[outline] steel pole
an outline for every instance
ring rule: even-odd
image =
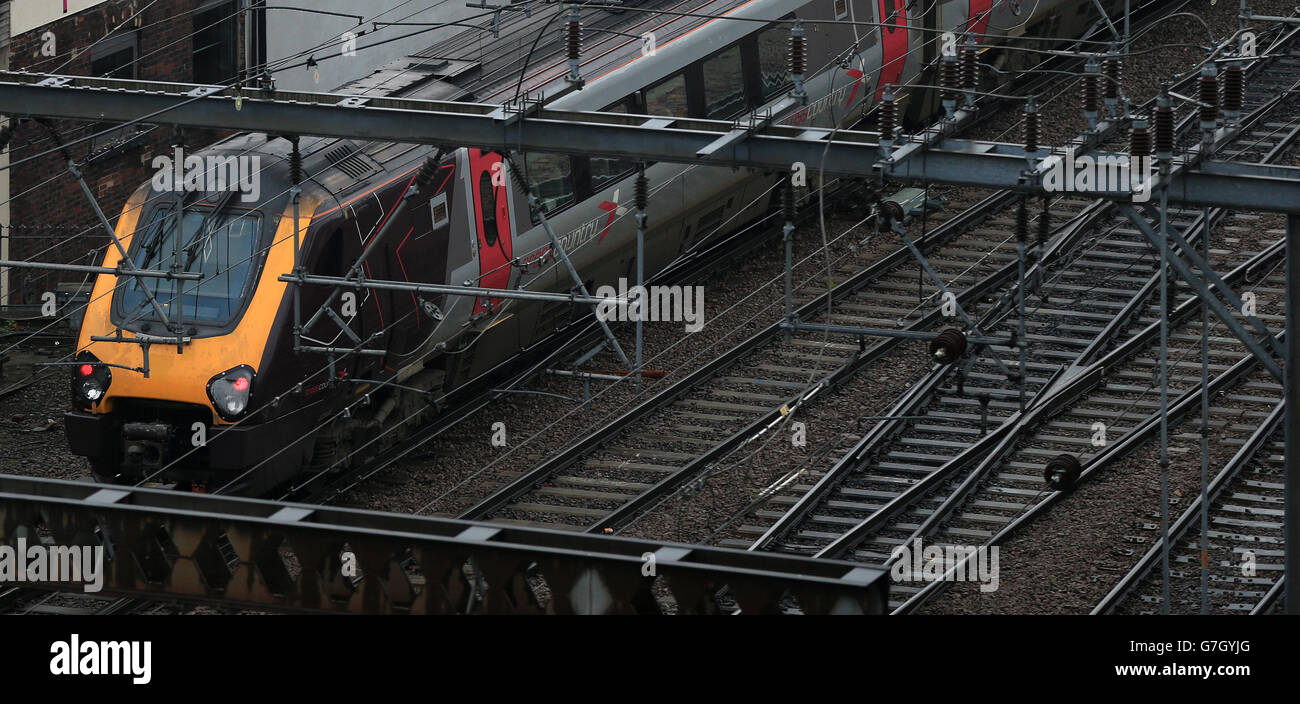
[[[642,209],[637,212],[636,271],[637,298],[640,305],[640,314],[636,317],[635,342],[635,359],[636,391],[640,392],[642,385],[643,345],[643,320],[645,316],[645,307],[647,303],[644,288],[644,242],[646,219],[646,212]]]
[[[1300,614],[1300,575],[1296,571],[1298,566],[1296,550],[1300,543],[1300,507],[1297,503],[1297,485],[1300,481],[1300,458],[1293,451],[1300,442],[1300,365],[1292,362],[1300,359],[1300,273],[1300,244],[1295,240],[1300,234],[1300,216],[1291,215],[1287,217],[1286,240],[1286,275],[1287,289],[1286,334],[1285,441],[1285,582],[1285,610],[1287,614]]]
[[[1201,383],[1202,387],[1201,400],[1201,482],[1200,509],[1201,513],[1200,554],[1201,613],[1207,616],[1209,612],[1209,554],[1208,533],[1209,527],[1208,506],[1209,458],[1209,441],[1208,436],[1210,431],[1209,414],[1210,399],[1209,380],[1209,307],[1203,298],[1201,304]],[[1201,243],[1205,261],[1210,262],[1210,213],[1207,207],[1203,215],[1203,220],[1206,224]]]
[[[1127,54],[1129,49],[1129,45],[1131,38],[1131,0],[1125,0],[1123,31],[1123,53]]]
[[[1168,435],[1168,335],[1169,331],[1168,282],[1168,214],[1167,189],[1161,191],[1160,216],[1160,249],[1161,259],[1160,282],[1160,337],[1159,360],[1160,394],[1160,450],[1159,465],[1160,469],[1161,561],[1162,591],[1161,614],[1170,614],[1169,517],[1169,458]]]

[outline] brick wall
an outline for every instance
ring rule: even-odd
[[[66,159],[57,152],[11,167],[11,222],[6,230],[11,242],[11,259],[88,264],[91,251],[102,254],[109,241],[75,179],[67,171]],[[12,39],[10,70],[91,75],[91,46],[148,4],[147,0],[113,0]],[[207,0],[160,0],[123,28],[138,31],[137,79],[188,82],[193,81],[193,10]],[[156,153],[170,152],[177,135],[171,127],[159,126],[141,138],[141,143],[87,160],[92,152],[90,140],[66,147],[69,155],[78,163],[102,210],[114,225],[129,194],[153,175],[148,163]],[[80,275],[28,271],[16,272],[9,285],[20,294],[12,302],[30,302],[60,282],[80,282]],[[17,129],[10,146],[11,163],[54,148],[47,130],[29,121]],[[67,141],[95,133],[91,123],[55,120],[50,125]],[[194,150],[219,139],[223,133],[206,130],[186,130],[184,143]],[[45,31],[55,33],[57,56],[41,56]],[[238,38],[243,39],[242,22]]]

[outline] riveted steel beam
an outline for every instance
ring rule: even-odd
[[[893,159],[885,160],[875,132],[769,125],[745,135],[736,134],[733,121],[675,118],[542,108],[513,122],[499,105],[378,97],[367,97],[363,105],[350,95],[278,91],[271,97],[256,89],[9,72],[0,72],[0,104],[13,106],[19,115],[106,122],[144,121],[149,123],[258,132],[354,138],[455,147],[470,145],[495,149],[584,154],[635,160],[757,168],[784,173],[796,162],[815,166],[829,176],[866,177],[881,175],[876,166],[885,161],[884,175],[909,182],[976,186],[1040,194],[1046,192],[1039,178],[1025,174],[1026,154],[1020,145],[966,140],[940,140],[922,149],[908,149],[908,138],[893,144]],[[1169,203],[1300,214],[1300,168],[1204,161],[1187,170],[1179,158],[1167,187]],[[1089,196],[1130,201],[1131,192],[1097,192]],[[1128,162],[1125,154],[1093,154],[1096,159],[1107,157]],[[1049,150],[1063,156],[1064,147]],[[917,142],[932,141],[922,134]]]
[[[36,544],[47,530],[57,545],[101,546],[107,556],[102,594],[293,611],[424,614],[453,613],[727,613],[734,610],[719,604],[718,594],[743,613],[782,613],[795,604],[802,613],[884,613],[889,580],[883,571],[852,563],[467,521],[151,489],[0,475],[0,545]],[[660,599],[651,589],[659,579],[673,599]],[[49,588],[81,592],[82,584],[49,584]]]

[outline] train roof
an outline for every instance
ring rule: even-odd
[[[569,5],[551,2],[531,5],[531,12],[503,11],[495,33],[490,29],[468,28],[415,53],[390,61],[370,74],[338,86],[332,92],[342,94],[501,103],[511,100],[520,84],[521,67],[531,52],[521,91],[553,96],[564,86],[568,70],[564,30]],[[754,22],[715,22],[709,31],[689,37],[685,35],[713,21],[708,17],[652,14],[633,10],[613,12],[600,8],[585,8],[583,14],[582,74],[588,83],[583,90],[572,91],[555,102],[560,108],[597,110],[760,27]],[[381,173],[409,169],[430,150],[427,146],[313,137],[301,139],[304,171],[338,197]],[[808,0],[644,0],[634,5],[639,9],[659,9],[713,16],[726,14],[770,19],[787,15]],[[288,159],[289,144],[270,135],[240,134],[223,141],[217,148],[240,151],[250,149]],[[634,61],[641,56],[641,34],[653,30],[659,50],[654,61]],[[285,170],[284,164],[270,167],[272,174]]]
[[[338,87],[334,92],[375,94],[437,100],[460,100],[498,103],[511,100],[517,90],[553,95],[564,85],[569,70],[565,46],[565,30],[569,5],[555,2],[531,4],[531,11],[503,11],[495,33],[487,29],[467,29],[413,54],[394,60],[369,75]],[[588,81],[613,71],[641,55],[641,35],[652,30],[660,47],[709,22],[709,18],[658,15],[636,10],[656,9],[711,15],[727,14],[746,6],[762,8],[792,0],[645,0],[630,5],[636,9],[616,13],[602,8],[587,8],[582,11],[583,33],[581,72]]]

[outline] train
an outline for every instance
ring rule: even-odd
[[[130,265],[140,270],[184,272],[198,279],[98,275],[79,332],[77,358],[71,368],[72,404],[64,423],[71,451],[88,459],[95,480],[111,483],[159,482],[189,490],[265,495],[311,476],[341,471],[403,437],[403,426],[431,411],[442,398],[573,321],[576,306],[563,302],[290,283],[285,275],[345,276],[360,272],[365,279],[568,293],[578,288],[539,220],[541,210],[588,292],[633,276],[637,263],[634,185],[641,168],[649,184],[643,268],[646,277],[772,211],[779,174],[744,168],[652,163],[559,153],[506,153],[465,145],[454,148],[243,132],[156,164],[161,174],[133,191],[114,227]],[[585,10],[580,90],[572,88],[562,38],[568,5],[533,3],[529,15],[507,13],[496,34],[470,28],[335,89],[335,94],[502,103],[521,95],[549,95],[552,108],[740,120],[756,115],[791,126],[850,126],[879,101],[887,86],[933,82],[942,29],[980,44],[981,59],[1013,74],[1026,54],[1005,50],[1009,36],[1020,46],[1041,47],[1086,33],[1099,17],[1093,0],[962,0],[914,4],[899,0],[648,0]],[[792,18],[798,18],[807,38],[806,102],[774,115],[793,87],[788,52]],[[224,184],[189,173],[252,163],[260,194],[236,193],[236,170]],[[913,119],[929,119],[938,105],[919,89],[906,108]],[[109,246],[101,265],[118,268],[124,254]],[[532,209],[520,183],[533,187],[539,207]]]

